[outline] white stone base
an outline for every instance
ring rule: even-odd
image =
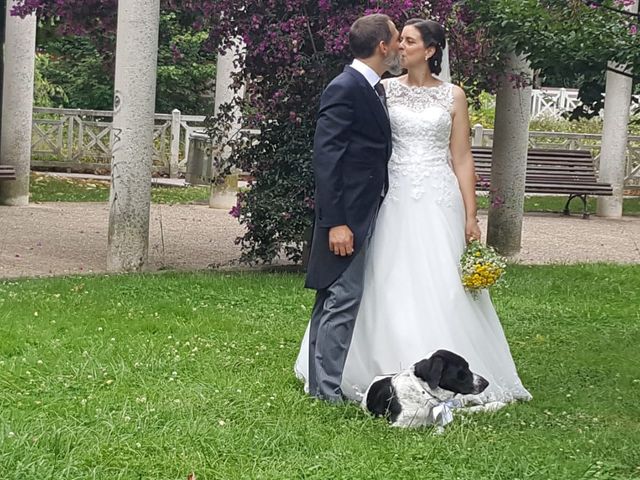
[[[211,186],[209,200],[209,208],[224,209],[229,210],[237,204],[238,183],[238,179],[237,175],[230,175],[226,177],[224,184],[218,185],[212,184]]]

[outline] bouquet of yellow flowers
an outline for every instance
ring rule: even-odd
[[[466,290],[472,293],[475,297],[481,289],[487,288],[498,284],[501,280],[506,268],[506,261],[491,247],[483,244],[477,240],[472,240],[468,244],[461,258],[462,282]]]

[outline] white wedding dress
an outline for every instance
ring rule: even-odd
[[[453,85],[444,83],[436,87],[410,87],[393,78],[386,85],[387,103],[392,130],[393,152],[388,165],[390,186],[380,209],[366,259],[364,292],[344,370],[341,387],[346,398],[358,401],[375,376],[401,371],[438,349],[448,349],[462,356],[469,362],[471,370],[485,377],[491,383],[482,395],[463,398],[465,405],[486,405],[492,409],[518,399],[527,400],[532,397],[520,382],[504,333],[488,294],[485,290],[476,298],[466,292],[461,282],[459,261],[465,247],[465,211],[458,183],[450,164],[449,145],[452,121]],[[308,369],[308,327],[295,366],[296,376],[306,381]]]

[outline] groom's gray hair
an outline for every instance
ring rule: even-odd
[[[373,55],[378,45],[382,41],[388,44],[391,40],[391,31],[389,23],[392,21],[387,15],[381,14],[372,14],[358,18],[351,26],[349,33],[349,43],[352,53],[355,58],[368,58]]]

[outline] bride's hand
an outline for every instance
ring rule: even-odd
[[[480,228],[478,224],[478,219],[475,217],[466,219],[465,232],[465,236],[467,243],[473,240],[481,240],[481,232]]]

